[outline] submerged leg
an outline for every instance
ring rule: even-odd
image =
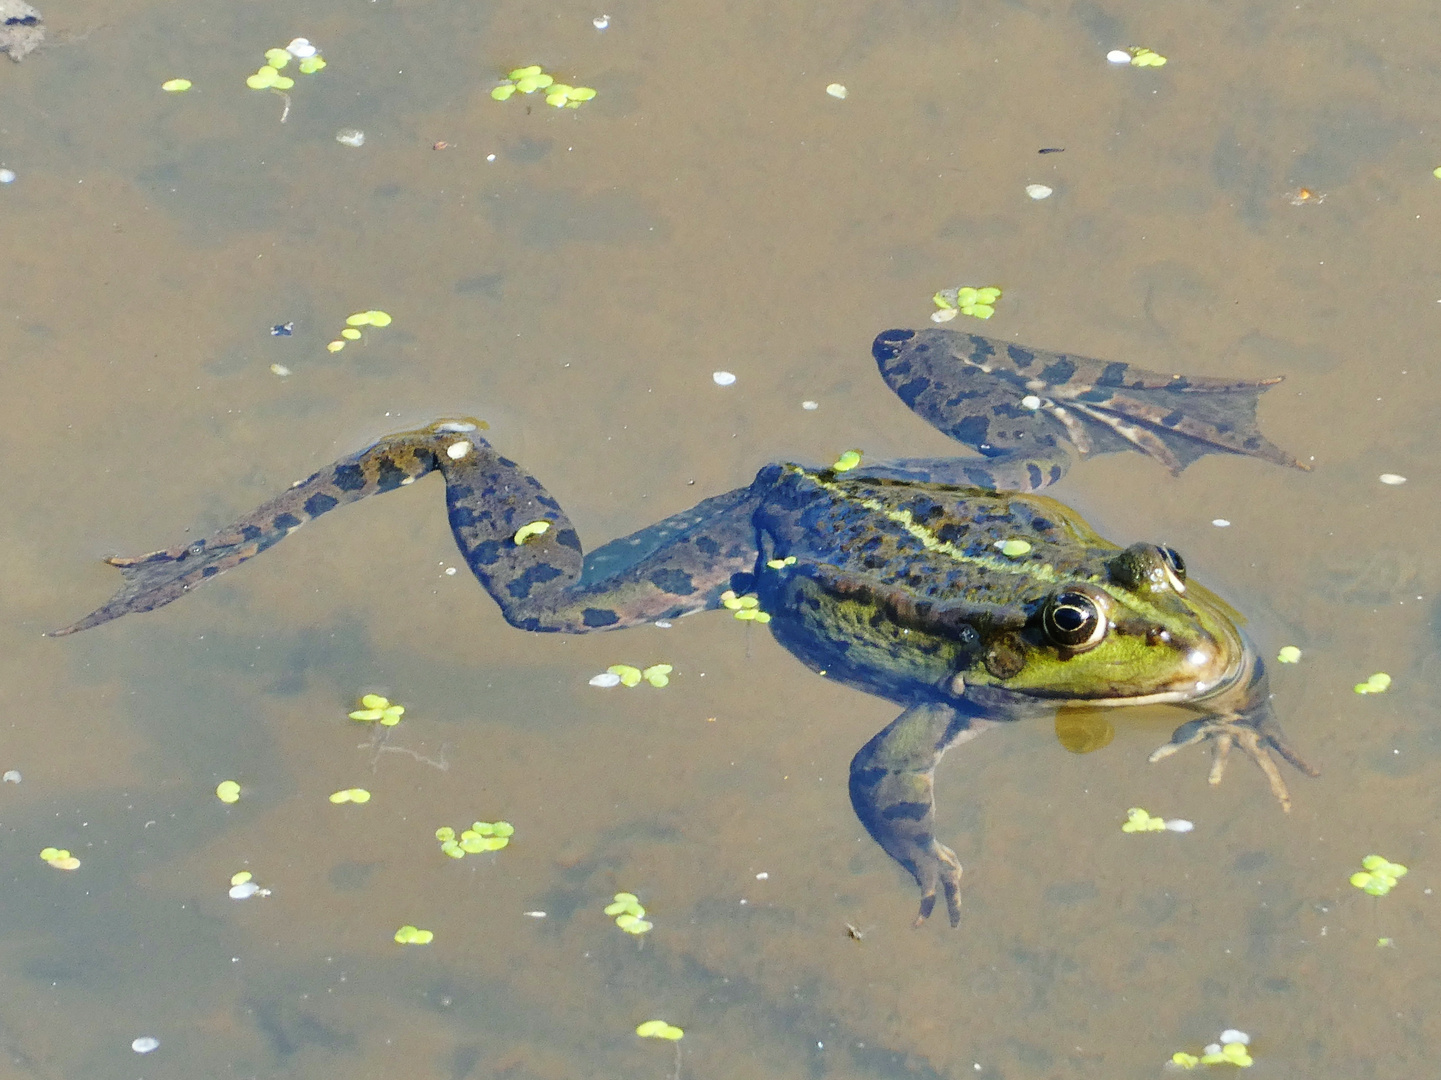
[[[973,739],[998,722],[967,715],[947,703],[928,703],[910,707],[871,740],[852,759],[850,774],[850,793],[855,812],[871,836],[914,877],[923,892],[915,926],[923,924],[933,910],[938,888],[944,890],[951,926],[959,925],[961,866],[953,851],[934,837],[934,769],[947,749]]]
[[[442,442],[455,442],[456,432],[475,431],[478,420],[440,420],[423,429],[392,435],[363,450],[340,459],[206,539],[136,557],[112,557],[104,560],[122,571],[124,582],[120,591],[104,605],[76,623],[52,632],[51,636],[63,636],[96,626],[129,613],[149,611],[174,601],[193,588],[266,550],[306,523],[333,508],[409,484],[437,467],[435,448]]]
[[[873,352],[885,381],[912,410],[951,437],[978,450],[987,460],[971,463],[976,469],[1021,468],[1031,490],[1056,481],[1068,465],[1067,443],[1080,455],[1132,450],[1151,456],[1176,474],[1199,457],[1212,453],[1244,454],[1286,466],[1306,468],[1264,437],[1255,419],[1259,395],[1280,379],[1232,380],[1161,374],[1132,365],[1030,348],[1004,341],[937,328],[885,331],[874,340]]]
[[[335,507],[408,484],[436,468],[445,476],[452,531],[467,563],[513,625],[527,629],[573,632],[624,626],[716,605],[727,587],[746,592],[757,556],[751,490],[737,489],[597,551],[594,568],[585,563],[574,527],[545,487],[476,434],[480,422],[466,419],[438,421],[420,430],[392,435],[335,463],[205,540],[139,557],[109,559],[124,575],[124,586],[107,604],[73,625],[54,632],[58,636],[86,629],[129,613],[153,610],[272,546],[306,522]]]

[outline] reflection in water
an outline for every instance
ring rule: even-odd
[[[1424,1076],[1441,1039],[1426,997],[1438,955],[1428,925],[1439,756],[1427,706],[1436,701],[1434,365],[1427,365],[1436,228],[1418,103],[1436,99],[1434,20],[1412,3],[1231,13],[1136,25],[1106,12],[932,2],[616,10],[602,34],[593,8],[299,3],[265,27],[246,6],[141,2],[50,10],[46,46],[5,70],[3,304],[7,705],[0,841],[10,876],[0,923],[0,1054],[13,1075],[35,1077],[668,1077],[672,1052],[633,1033],[651,1017],[681,1026],[681,1076],[1145,1077],[1232,1026],[1249,1031],[1256,1068],[1300,1076]],[[987,333],[1172,370],[1289,377],[1262,407],[1265,430],[1317,468],[1307,478],[1227,460],[1173,478],[1129,456],[1094,461],[1060,494],[1117,541],[1165,541],[1248,615],[1263,654],[1294,643],[1305,656],[1272,672],[1277,713],[1327,770],[1283,819],[1256,784],[1207,789],[1203,768],[1149,769],[1142,759],[1177,717],[1124,715],[1104,753],[1060,754],[1049,731],[1018,723],[941,770],[946,839],[966,865],[962,928],[908,931],[903,876],[854,824],[843,784],[850,753],[888,720],[886,705],[811,678],[762,631],[713,614],[626,635],[564,640],[510,632],[456,562],[431,483],[317,524],[278,550],[269,572],[231,575],[180,606],[57,643],[38,634],[108,589],[97,556],[202,534],[369,437],[443,414],[483,414],[508,450],[545,478],[591,547],[743,483],[767,460],[826,462],[853,445],[874,459],[952,451],[880,390],[865,348],[878,327],[921,323],[938,288],[991,281],[1006,291]],[[282,126],[274,97],[244,88],[259,51],[303,33],[330,62]],[[490,100],[495,78],[530,61],[575,74],[599,93],[580,111]],[[451,860],[436,852],[435,828],[478,819],[516,824],[506,850]],[[666,689],[594,690],[585,680],[615,663],[674,665]],[[344,715],[370,690],[408,705],[381,745]],[[1412,870],[1386,897],[1364,896],[1347,878],[1376,851]],[[324,349],[349,312],[390,311],[395,325],[332,355]],[[617,891],[642,895],[653,931],[636,940],[603,913]],[[1122,834],[1127,807],[1195,820],[1193,833]],[[1112,68],[1104,54],[1143,39],[1168,65]],[[230,878],[247,869],[273,895],[229,900]],[[46,846],[71,850],[82,866],[61,873],[37,857]],[[434,930],[432,945],[396,945],[403,924]],[[1350,689],[1381,669],[1395,680],[1384,695]],[[368,804],[331,805],[332,791],[370,790]],[[213,795],[231,777],[245,792],[232,807]],[[361,149],[333,141],[346,126],[367,132]]]

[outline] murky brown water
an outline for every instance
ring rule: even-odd
[[[672,1075],[673,1049],[631,1034],[653,1015],[683,1026],[682,1077],[1152,1077],[1232,1024],[1252,1033],[1256,1076],[1409,1077],[1434,1072],[1438,1041],[1438,631],[1435,323],[1441,318],[1437,26],[1431,5],[901,3],[628,5],[552,5],[486,0],[255,4],[50,3],[51,48],[0,70],[0,161],[19,177],[0,191],[0,356],[4,356],[0,765],[24,776],[0,787],[0,1073],[26,1077],[550,1078]],[[1324,778],[1297,782],[1288,818],[1244,760],[1209,791],[1203,751],[1147,767],[1176,713],[1123,714],[1105,752],[1070,756],[1044,725],[1018,726],[954,753],[939,775],[941,831],[968,866],[963,927],[910,930],[914,887],[859,828],[844,792],[849,757],[896,709],[808,674],[764,634],[717,613],[661,628],[565,640],[511,631],[454,555],[437,480],[343,511],[177,606],[62,641],[39,637],[110,596],[116,577],[97,557],[158,547],[219,524],[374,436],[444,414],[473,413],[562,500],[592,546],[743,482],[767,460],[947,453],[951,446],[885,391],[866,349],[878,329],[925,323],[936,288],[995,283],[1006,292],[987,331],[1041,346],[1211,375],[1287,375],[1261,409],[1268,434],[1317,467],[1311,475],[1212,456],[1176,480],[1131,454],[1086,463],[1057,492],[1116,540],[1164,539],[1248,615],[1264,653],[1297,643],[1304,661],[1273,673],[1279,715]],[[488,98],[496,73],[529,61],[599,90],[577,111]],[[320,44],[330,66],[281,99],[243,86],[264,52],[300,33]],[[454,863],[437,855],[433,829],[479,817],[516,823],[509,850]],[[344,714],[362,689],[387,692],[410,710],[382,752]],[[668,689],[594,690],[585,681],[611,663],[664,661],[677,669]],[[1373,850],[1413,868],[1392,896],[1372,901],[1346,881]],[[617,888],[639,892],[657,924],[640,947],[600,913]],[[1130,805],[1197,821],[1191,835],[1123,836],[1118,827]],[[376,306],[395,321],[335,355],[323,349],[350,312]],[[1109,67],[1104,52],[1136,43],[1171,58],[1161,70]],[[225,890],[242,868],[274,894],[237,904]],[[72,849],[83,865],[67,875],[36,857],[47,844]],[[1350,686],[1378,669],[1395,677],[1389,694],[1362,698]],[[374,792],[367,807],[332,807],[328,793],[359,784]],[[436,932],[427,948],[392,943],[402,922]],[[246,790],[229,809],[212,792],[226,777]],[[349,125],[368,134],[360,150],[333,141]],[[196,83],[185,96],[157,90],[177,74]],[[1299,186],[1326,195],[1318,205],[1290,205]]]

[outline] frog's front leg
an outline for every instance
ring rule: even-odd
[[[934,837],[934,769],[947,749],[974,738],[998,722],[967,714],[952,704],[931,702],[911,706],[863,747],[852,760],[849,785],[853,809],[871,836],[914,877],[923,892],[915,926],[927,920],[934,906],[938,888],[944,890],[951,926],[959,925],[961,865],[952,850]]]
[[[1273,757],[1273,753],[1308,776],[1318,776],[1319,772],[1301,758],[1291,746],[1275,717],[1270,699],[1268,675],[1264,663],[1247,642],[1246,667],[1234,685],[1215,698],[1199,702],[1196,707],[1205,709],[1206,715],[1178,726],[1169,741],[1150,754],[1149,762],[1155,763],[1183,748],[1213,739],[1214,750],[1209,782],[1214,785],[1220,784],[1231,747],[1237,746],[1259,766],[1283,810],[1289,812],[1291,805],[1287,786]]]

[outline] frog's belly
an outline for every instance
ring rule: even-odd
[[[874,604],[862,596],[838,597],[822,588],[813,578],[797,574],[760,593],[761,607],[772,615],[770,626],[777,641],[812,669],[829,677],[902,704],[946,694],[953,673],[964,670],[966,649],[958,641],[900,625]]]

